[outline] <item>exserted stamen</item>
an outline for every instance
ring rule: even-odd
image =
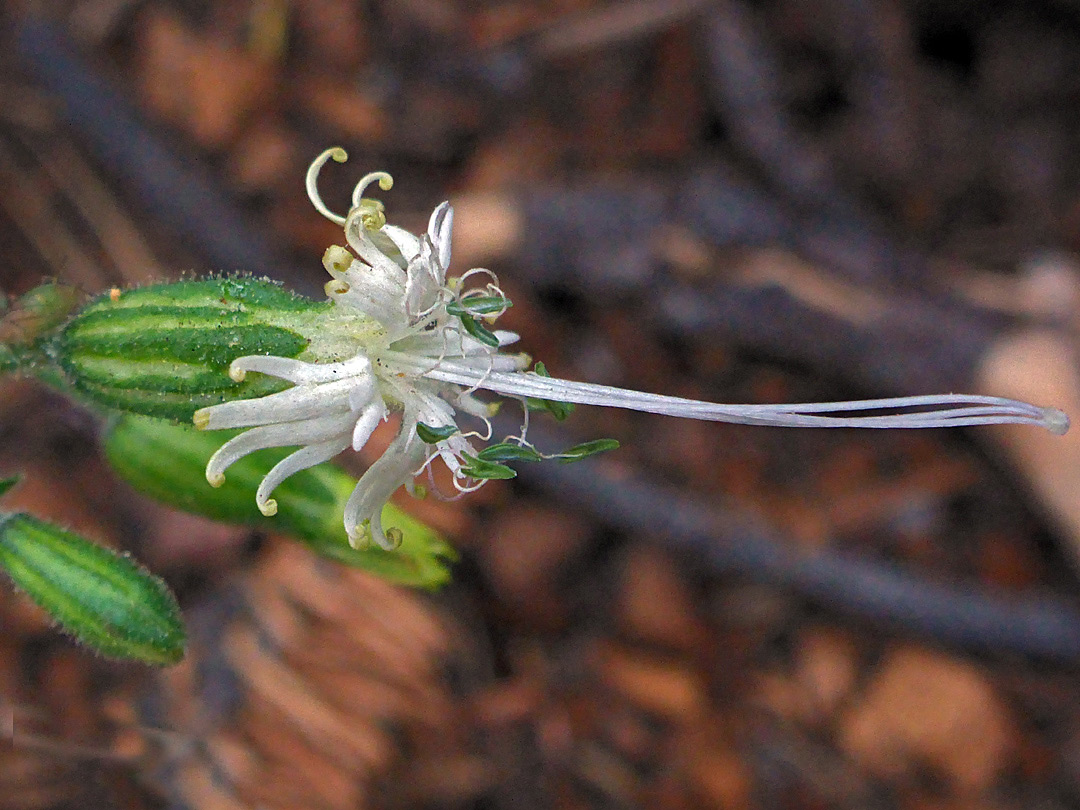
[[[347,218],[333,213],[324,203],[317,189],[318,176],[324,164],[332,158],[336,162],[341,163],[346,161],[348,156],[346,151],[340,147],[334,147],[324,151],[314,160],[307,171],[305,183],[306,189],[309,199],[318,212],[334,223],[344,226]]]
[[[1069,427],[1068,417],[1060,411],[1000,397],[947,394],[822,403],[773,404],[762,405],[713,403],[528,374],[479,370],[454,359],[445,359],[435,367],[425,367],[411,357],[389,352],[384,359],[405,370],[437,381],[485,389],[504,396],[537,398],[578,404],[619,408],[707,421],[790,427],[923,428],[1015,423],[1039,425],[1056,434],[1064,433]],[[901,410],[919,407],[923,410],[882,415],[841,415],[860,411]]]

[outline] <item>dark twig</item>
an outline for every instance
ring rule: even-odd
[[[122,95],[83,61],[58,29],[40,19],[28,18],[21,23],[16,38],[18,51],[27,70],[62,102],[66,122],[78,131],[108,173],[125,184],[162,221],[209,260],[215,269],[225,272],[246,271],[284,278],[283,263],[267,233],[260,233],[254,223],[240,213],[206,172],[198,169],[196,160],[181,160],[152,134]]]
[[[737,145],[747,152],[776,189],[795,207],[800,246],[807,255],[860,283],[889,286],[902,277],[926,275],[925,263],[919,256],[902,249],[880,226],[863,215],[834,177],[824,154],[815,151],[799,134],[783,108],[778,85],[778,63],[758,31],[750,9],[738,0],[721,0],[704,19],[701,33],[709,69],[708,84],[716,107]]]
[[[616,528],[629,533],[644,532],[684,553],[714,575],[738,576],[790,590],[839,613],[967,649],[1000,654],[1009,652],[1070,662],[1080,661],[1080,613],[1073,605],[1050,596],[1012,596],[969,585],[940,585],[884,564],[831,552],[801,554],[761,520],[701,501],[640,476],[606,475],[596,462],[576,465],[524,465],[519,474],[526,482]],[[544,443],[540,430],[530,437]]]
[[[523,253],[533,283],[593,293],[633,295],[648,303],[646,311],[662,329],[690,335],[724,333],[742,346],[821,369],[867,390],[912,393],[969,387],[978,362],[1004,324],[998,316],[925,295],[859,285],[847,277],[811,268],[780,267],[773,275],[731,261],[722,276],[714,265],[694,270],[698,280],[682,280],[677,260],[664,254],[662,226],[679,230],[703,252],[734,246],[782,245],[794,250],[802,246],[797,224],[755,187],[722,166],[704,166],[669,199],[659,187],[605,188],[535,192],[524,200]],[[856,234],[846,241],[833,234],[854,257],[868,253]],[[667,211],[667,225],[655,213]],[[661,271],[667,263],[676,273]]]
[[[778,87],[776,62],[759,33],[750,9],[737,0],[720,0],[705,17],[702,28],[709,70],[709,86],[717,107],[738,143],[754,156],[763,170],[796,201],[804,205],[830,207],[837,198],[837,190],[823,155],[816,154],[798,136],[783,110]]]

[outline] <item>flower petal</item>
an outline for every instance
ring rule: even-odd
[[[356,375],[370,372],[371,364],[367,357],[361,354],[343,362],[319,364],[288,358],[260,355],[250,355],[237,358],[230,366],[230,376],[238,382],[243,380],[247,372],[254,371],[283,379],[298,384],[327,382],[347,376]]]
[[[393,548],[395,544],[388,540],[381,524],[382,508],[396,490],[411,478],[412,474],[423,461],[426,455],[426,446],[415,436],[415,418],[404,420],[402,429],[383,455],[372,464],[360,479],[345,507],[345,526],[350,542],[355,546],[364,540],[362,527],[366,521],[372,540],[384,549]]]
[[[440,284],[445,282],[445,274],[450,265],[453,217],[453,209],[449,202],[444,202],[433,210],[428,226],[428,236],[435,247],[439,266],[443,275],[439,278]]]
[[[277,502],[269,497],[278,485],[291,475],[329,460],[347,448],[349,443],[347,438],[337,437],[301,448],[276,464],[266,475],[261,482],[256,493],[256,503],[263,515],[271,516],[277,513]]]
[[[370,402],[363,410],[357,419],[353,428],[351,444],[354,450],[359,451],[366,443],[380,422],[388,416],[388,410],[381,399]]]
[[[312,419],[255,427],[231,439],[215,452],[207,464],[206,477],[211,484],[217,486],[223,482],[225,469],[248,454],[270,447],[304,445],[328,441],[336,437],[349,437],[354,419],[350,413],[336,415],[322,416]]]
[[[405,307],[408,314],[414,318],[431,310],[438,302],[438,296],[443,287],[430,240],[426,236],[421,242],[420,253],[408,266],[405,288]]]
[[[356,378],[347,378],[331,383],[298,385],[280,392],[249,400],[236,400],[200,409],[194,416],[196,426],[204,430],[226,429],[292,422],[303,419],[309,419],[329,414],[342,414],[350,411],[349,391],[356,386]]]
[[[421,240],[413,234],[399,227],[388,224],[379,229],[381,233],[390,239],[400,252],[406,263],[411,263],[420,253]]]

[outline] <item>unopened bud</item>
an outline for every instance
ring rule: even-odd
[[[159,665],[175,664],[183,658],[186,637],[178,605],[165,584],[129,558],[38,519],[22,514],[0,515],[0,563],[17,587],[48,613],[67,632],[83,643],[109,657],[136,660]]]

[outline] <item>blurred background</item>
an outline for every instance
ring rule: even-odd
[[[243,270],[320,296],[323,250],[342,235],[310,207],[302,185],[307,164],[327,146],[346,146],[350,163],[323,171],[323,198],[340,211],[360,174],[385,168],[397,183],[384,198],[391,222],[419,230],[444,198],[455,203],[454,271],[491,267],[514,302],[504,321],[555,375],[725,402],[782,402],[961,391],[1022,397],[1080,415],[1075,351],[1080,297],[1080,5],[1070,0],[986,3],[936,0],[624,0],[445,2],[438,0],[42,0],[5,3],[0,14],[0,291],[14,296],[53,276],[88,293],[155,280]],[[116,479],[99,456],[99,420],[27,379],[0,380],[0,474],[26,474],[4,508],[29,510],[135,554],[178,589],[195,638],[185,664],[162,672],[106,662],[70,644],[9,588],[0,592],[0,808],[322,809],[393,808],[1066,808],[1080,806],[1080,498],[1080,431],[1059,439],[1032,428],[910,432],[806,431],[707,424],[580,407],[564,424],[539,424],[535,439],[556,445],[612,435],[624,449],[575,466],[536,465],[455,503],[402,498],[401,505],[446,534],[461,553],[453,584],[434,594],[410,592],[318,560],[286,540],[211,523],[154,505]],[[374,457],[369,450],[340,463],[357,473]]]

